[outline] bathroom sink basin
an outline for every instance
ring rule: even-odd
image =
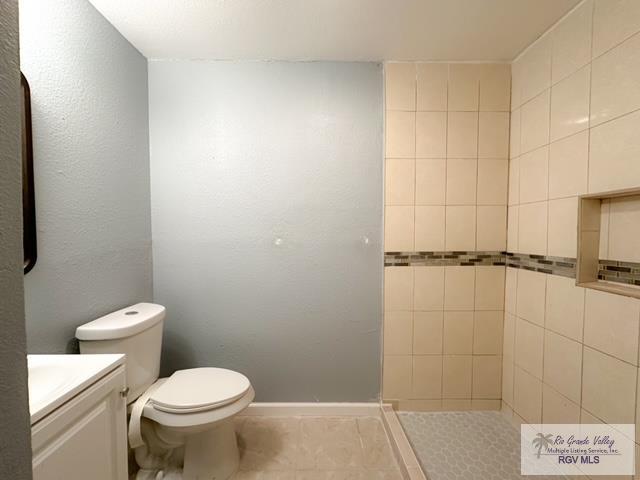
[[[28,355],[28,377],[29,403],[32,425],[52,411],[120,365],[124,363],[124,355],[115,354],[107,355]]]

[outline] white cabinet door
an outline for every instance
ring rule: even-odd
[[[126,383],[124,367],[120,367],[55,411],[32,426],[33,480],[127,480],[126,398],[121,395]]]

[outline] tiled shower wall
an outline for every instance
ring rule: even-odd
[[[506,246],[506,229],[510,88],[510,66],[503,64],[389,63],[385,66],[386,106],[385,229],[385,295],[383,397],[403,409],[419,410],[497,408],[500,404],[505,266],[499,256]]]
[[[509,252],[576,258],[577,195],[640,186],[640,3],[636,0],[590,0],[583,3],[559,24],[537,41],[513,63],[508,232]],[[640,421],[638,387],[640,300],[577,287],[573,278],[508,267],[506,277],[502,396],[503,410],[517,421],[557,423],[595,422],[632,423]],[[608,253],[614,247],[637,248],[639,226],[628,218],[639,218],[637,201],[621,218],[612,218],[612,225],[624,226],[607,229]]]

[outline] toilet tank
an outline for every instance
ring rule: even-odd
[[[128,389],[127,403],[133,402],[152,384],[156,381],[159,375],[163,322],[165,315],[165,307],[160,305],[148,303],[139,303],[114,312],[80,326],[76,330],[76,336],[79,341],[81,354],[100,354],[119,353],[126,354],[125,363]]]

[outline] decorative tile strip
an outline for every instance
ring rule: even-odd
[[[386,252],[384,266],[470,266],[505,265],[505,252],[489,251],[421,251],[417,252]]]
[[[576,258],[566,257],[558,257],[539,255],[506,252],[506,264],[508,267],[524,269],[544,273],[557,275],[572,278],[576,278]]]
[[[640,263],[629,262],[610,260],[599,260],[599,266],[598,279],[619,283],[634,285],[640,286]]]

